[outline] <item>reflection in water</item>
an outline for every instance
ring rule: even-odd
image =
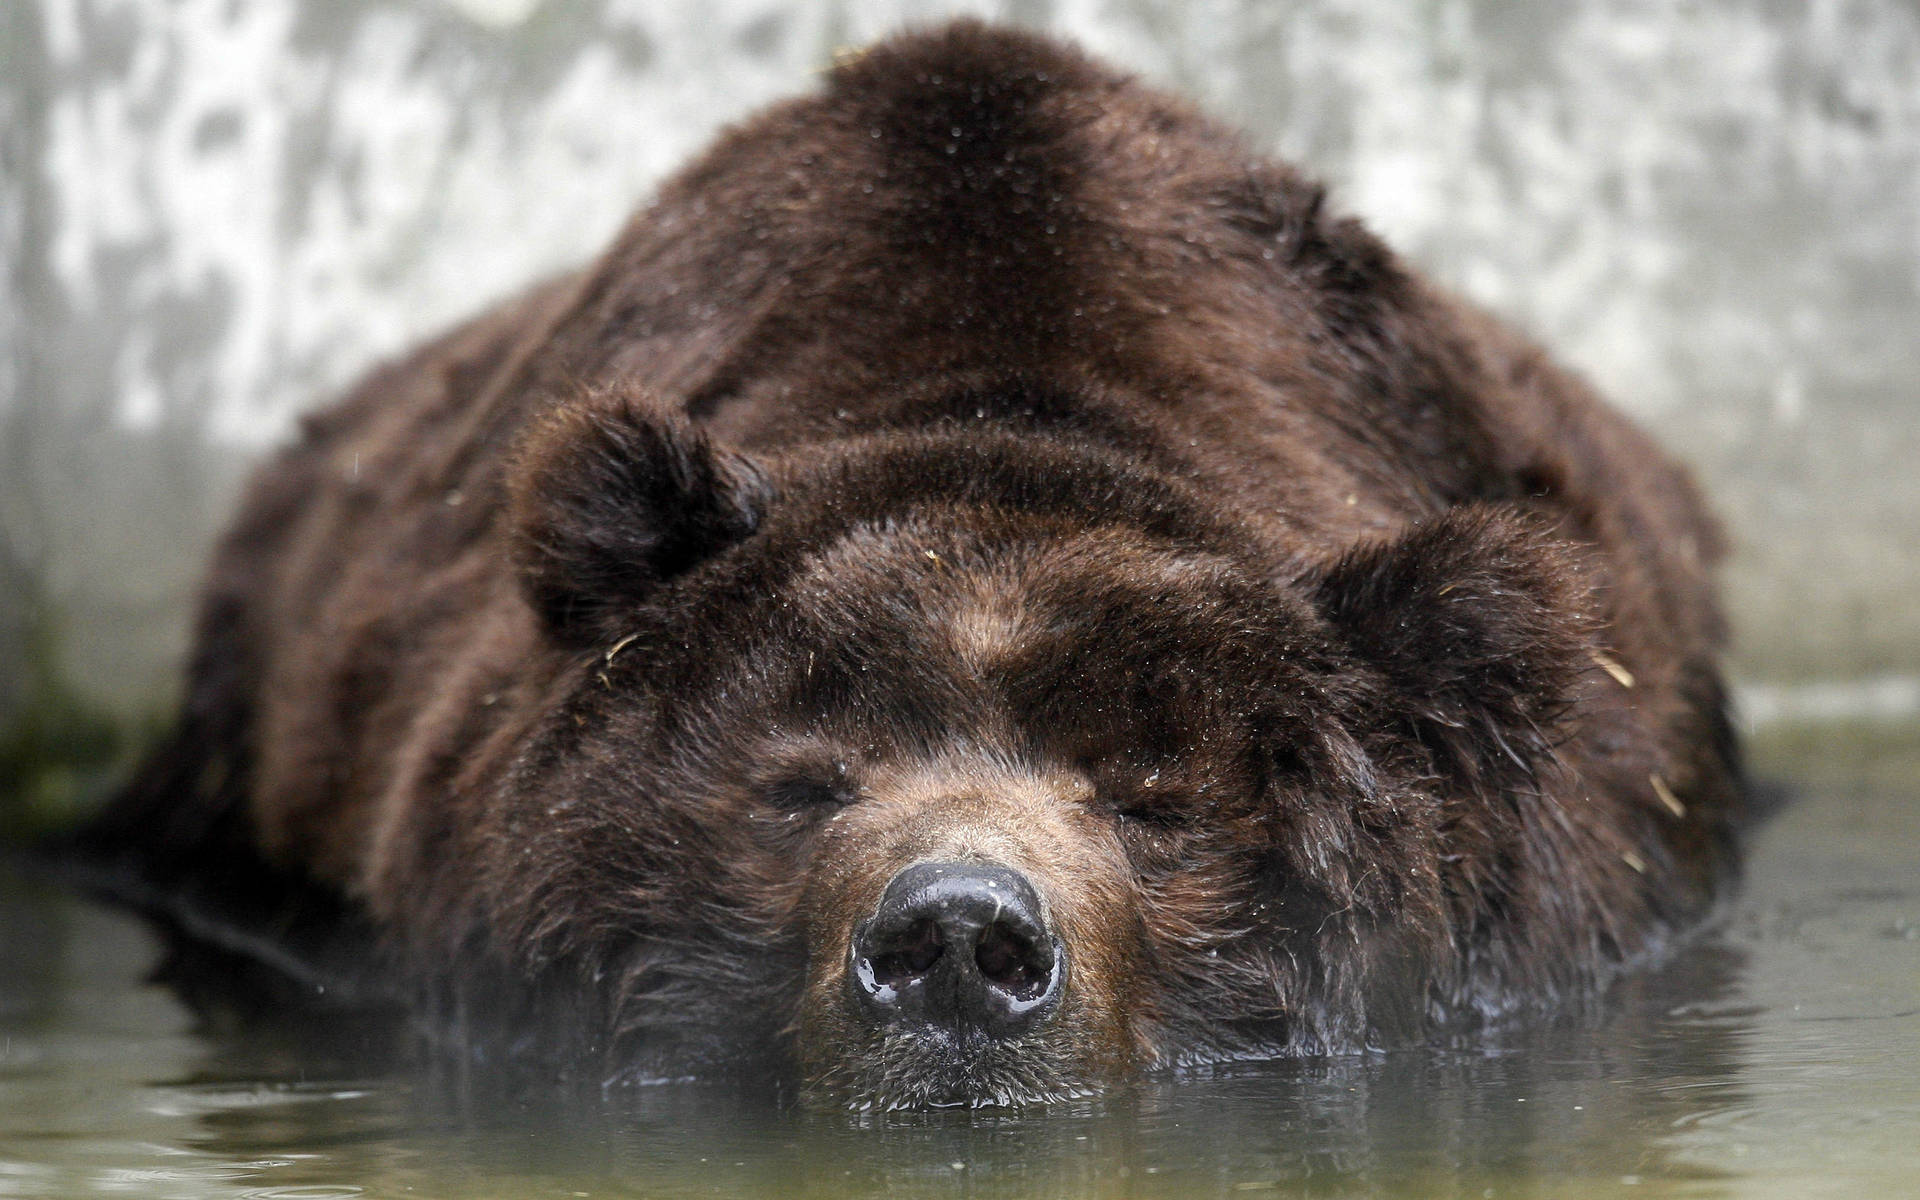
[[[1486,1050],[1398,1054],[1371,1059],[1250,1066],[1205,1077],[1157,1081],[1135,1096],[1019,1114],[944,1112],[855,1116],[775,1110],[713,1087],[642,1088],[604,1101],[487,1093],[420,1082],[307,1082],[283,1074],[262,1093],[260,1064],[230,1059],[163,1086],[182,1116],[193,1116],[195,1149],[228,1163],[263,1163],[302,1154],[270,1174],[288,1184],[350,1181],[379,1193],[523,1195],[560,1185],[594,1195],[766,1195],[1187,1196],[1266,1190],[1402,1195],[1469,1194],[1550,1180],[1556,1189],[1635,1175],[1674,1181],[1715,1177],[1678,1161],[1664,1144],[1668,1131],[1747,1101],[1736,1085],[1741,1020],[1720,1015],[1734,981],[1736,956],[1720,947],[1702,952],[1677,977],[1657,979],[1602,1029],[1569,1027]],[[1716,1015],[1665,1016],[1683,997]]]
[[[1340,1060],[1258,1064],[1151,1082],[1136,1094],[1033,1112],[856,1115],[780,1110],[717,1087],[665,1086],[591,1097],[540,1095],[383,1070],[384,1041],[364,1030],[255,1030],[189,1038],[163,995],[135,984],[152,951],[133,923],[53,894],[14,891],[2,908],[10,935],[30,924],[40,935],[7,937],[4,1022],[17,1048],[4,1060],[8,1099],[0,1100],[0,1195],[107,1188],[140,1180],[218,1196],[265,1184],[281,1190],[350,1184],[367,1194],[522,1195],[559,1189],[593,1195],[1200,1195],[1276,1190],[1320,1194],[1473,1194],[1553,1180],[1557,1195],[1586,1182],[1616,1186],[1623,1175],[1672,1181],[1713,1179],[1674,1155],[1669,1133],[1749,1102],[1737,1083],[1749,1011],[1736,1006],[1741,953],[1722,939],[1707,941],[1660,974],[1638,980],[1605,1021],[1575,1020],[1496,1044]]]
[[[139,984],[157,949],[134,921],[0,876],[0,1195],[365,1196],[1240,1196],[1891,1196],[1908,1194],[1920,1116],[1920,863],[1914,846],[1911,783],[1889,789],[1830,778],[1761,831],[1748,885],[1721,923],[1659,971],[1626,982],[1599,1012],[1495,1042],[1351,1059],[1255,1064],[1151,1082],[1132,1095],[1035,1111],[861,1115],[780,1109],[717,1086],[674,1085],[579,1097],[398,1069],[393,1043],[376,1025],[196,1030],[167,992]]]

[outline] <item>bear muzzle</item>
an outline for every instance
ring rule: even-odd
[[[854,930],[846,980],[857,1012],[876,1030],[923,1029],[965,1043],[980,1038],[1006,1040],[1032,1032],[1056,1013],[1066,984],[1068,957],[1063,941],[1049,926],[1041,897],[1024,874],[1007,866],[978,862],[932,861],[910,865],[891,878],[872,915]]]
[[[1137,903],[1111,823],[1093,808],[1086,784],[1067,774],[1008,769],[1000,758],[955,756],[928,763],[885,764],[867,770],[860,798],[826,821],[815,843],[811,884],[800,906],[811,951],[807,979],[793,1026],[796,1063],[809,1096],[858,1109],[1026,1104],[1093,1094],[1127,1077],[1146,1049],[1134,1017],[1143,1010],[1131,990],[1139,948]]]

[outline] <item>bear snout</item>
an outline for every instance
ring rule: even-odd
[[[1045,1023],[1058,1008],[1067,976],[1067,948],[1049,927],[1039,894],[1023,873],[1002,865],[972,862],[920,862],[901,870],[888,884],[875,911],[853,934],[848,983],[858,1012],[876,1028],[923,1026],[963,1038],[976,1033],[995,1039],[1015,1038]]]
[[[826,822],[813,849],[810,889],[801,905],[810,952],[809,975],[794,1026],[796,1060],[809,1095],[856,1108],[1032,1103],[1094,1093],[1122,1079],[1143,1050],[1137,997],[1138,904],[1111,824],[1092,809],[1090,785],[1067,773],[1010,769],[993,756],[951,756],[934,761],[873,764],[862,778],[860,798]]]

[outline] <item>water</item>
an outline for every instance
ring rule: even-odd
[[[1152,1083],[1130,1098],[1011,1114],[942,1112],[871,1117],[779,1110],[699,1085],[653,1087],[604,1099],[513,1093],[396,1068],[388,1046],[363,1030],[201,1030],[168,992],[142,983],[156,946],[137,921],[14,878],[0,882],[0,1196],[281,1197],[971,1196],[1883,1197],[1920,1195],[1920,728],[1877,732],[1776,734],[1758,748],[1765,770],[1794,779],[1790,804],[1757,834],[1747,883],[1720,922],[1666,969],[1622,988],[1599,1018],[1578,1019],[1498,1045],[1320,1062],[1268,1064]]]

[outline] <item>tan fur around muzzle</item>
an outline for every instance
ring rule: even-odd
[[[1063,773],[1037,774],[988,760],[957,757],[873,772],[859,802],[836,813],[822,833],[813,885],[806,900],[811,959],[798,1029],[800,1059],[812,1089],[886,1105],[884,1034],[866,1025],[850,1005],[847,978],[854,928],[872,915],[886,886],[901,871],[920,862],[961,861],[1007,866],[1025,874],[1041,897],[1046,924],[1066,947],[1067,983],[1061,1006],[1045,1025],[1003,1052],[1026,1060],[1001,1069],[1036,1079],[1042,1094],[1061,1095],[1098,1090],[1141,1058],[1142,1023],[1132,988],[1140,945],[1138,913],[1125,854],[1109,824],[1092,807],[1092,789],[1083,779]]]

